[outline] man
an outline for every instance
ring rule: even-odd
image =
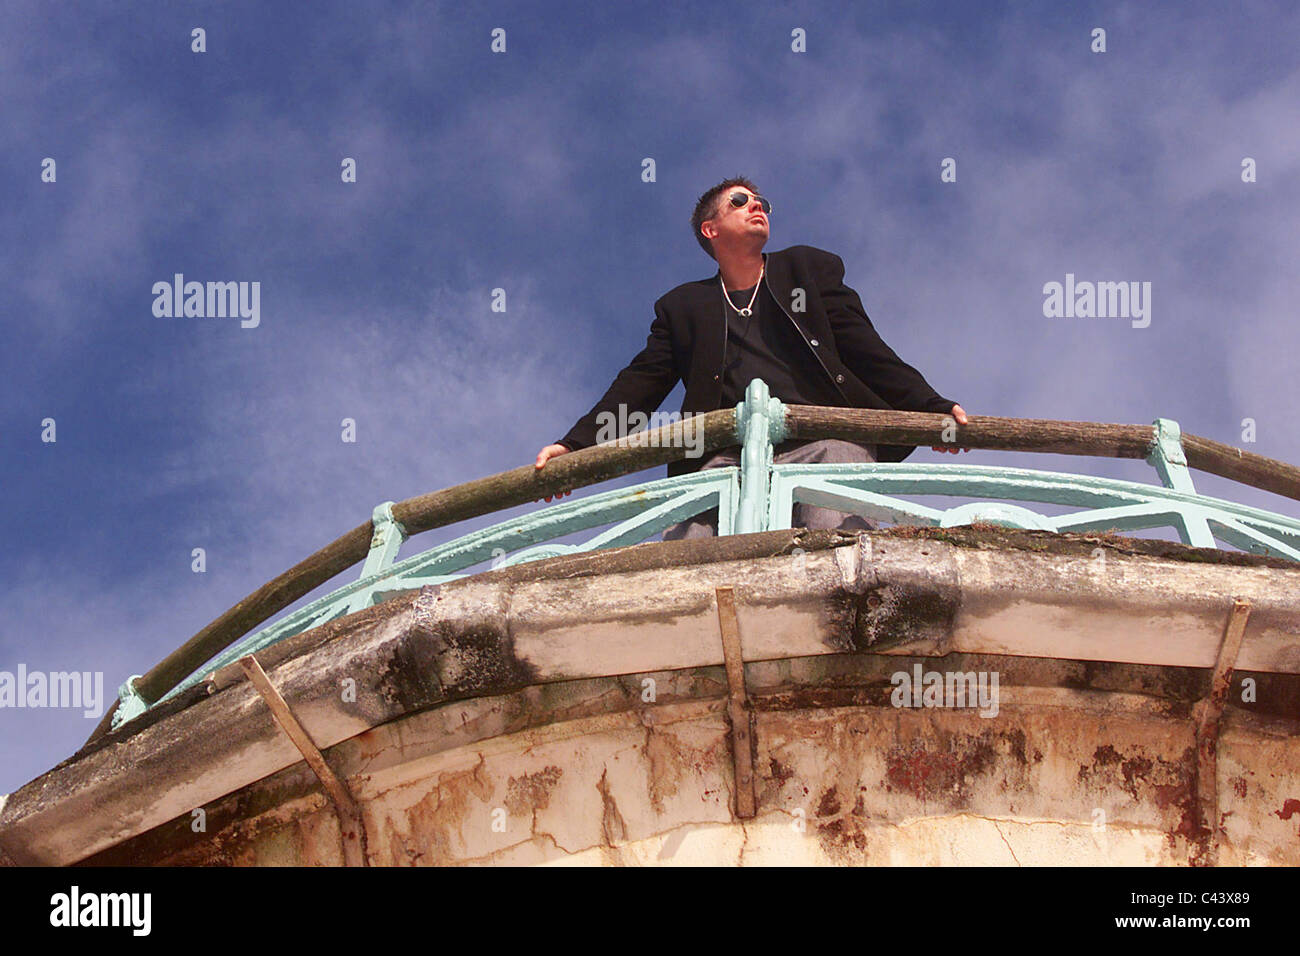
[[[682,417],[737,405],[751,379],[761,377],[783,403],[950,413],[960,425],[969,421],[961,406],[938,395],[917,370],[902,361],[876,334],[857,294],[843,283],[844,265],[837,255],[805,245],[764,255],[772,206],[748,179],[737,177],[725,180],[701,195],[691,220],[695,238],[720,267],[712,278],[683,284],[659,298],[646,347],[620,372],[599,402],[558,441],[540,450],[534,466],[539,470],[553,457],[596,444],[597,418],[605,411],[623,422],[634,412],[652,414],[680,379],[686,383]],[[774,449],[775,462],[902,461],[916,446],[870,445],[827,439],[783,442]],[[826,509],[797,503],[791,522],[795,527],[875,528],[874,522]],[[668,476],[739,463],[738,449],[726,449],[703,461],[688,458],[668,465]],[[716,534],[716,509],[666,530],[663,540]],[[934,450],[958,453],[958,447],[934,446]]]

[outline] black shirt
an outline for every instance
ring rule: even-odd
[[[733,307],[723,304],[728,324],[722,378],[722,408],[732,407],[743,400],[748,383],[755,378],[762,378],[769,386],[770,394],[786,404],[841,406],[844,401],[803,336],[790,317],[782,311],[765,283],[761,283],[758,295],[754,299],[752,316],[743,316],[737,311],[749,303],[754,287],[727,292]]]

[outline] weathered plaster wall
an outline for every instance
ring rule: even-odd
[[[954,529],[928,534],[900,529],[861,535],[793,531],[641,546],[520,566],[395,599],[258,654],[276,687],[364,805],[373,863],[702,860],[884,862],[1187,862],[1198,851],[1192,706],[1204,694],[1233,597],[1247,598],[1253,609],[1237,665],[1259,681],[1259,700],[1229,706],[1219,750],[1220,862],[1297,862],[1296,727],[1300,642],[1300,568],[1288,562],[1102,536]],[[0,814],[0,849],[19,862],[340,862],[338,828],[317,784],[237,668],[228,668],[185,697],[119,730],[10,796]],[[742,825],[731,818],[731,768],[715,588],[734,587],[749,688],[757,710],[758,817]],[[928,669],[993,670],[1001,675],[1001,712],[992,720],[959,710],[910,711],[889,705],[889,676],[918,662]],[[208,831],[192,833],[191,811],[205,811]],[[655,701],[642,700],[644,677],[656,680]],[[339,693],[346,680],[359,689],[353,700]]]
[[[642,702],[640,679],[592,680],[451,705],[377,728],[335,749],[332,759],[365,807],[370,862],[375,865],[513,864],[849,864],[1128,865],[1187,864],[1203,849],[1195,835],[1195,742],[1186,701],[1151,694],[1174,692],[1194,678],[1148,668],[1094,669],[1090,679],[1083,665],[959,657],[925,667],[1002,667],[1008,680],[995,719],[973,711],[895,709],[888,701],[887,669],[912,666],[910,658],[865,668],[848,656],[750,666],[757,715],[758,816],[745,822],[733,817],[733,774],[720,668],[654,675],[660,700]],[[211,835],[160,832],[136,846],[137,862],[297,865],[341,863],[335,815],[308,775],[296,769],[208,808]],[[1228,837],[1219,843],[1220,864],[1300,863],[1300,815],[1285,812],[1293,795],[1294,724],[1237,713],[1223,734],[1218,789]],[[98,862],[130,862],[119,852]],[[536,725],[554,713],[569,719]]]

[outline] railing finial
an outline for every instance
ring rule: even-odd
[[[1196,494],[1182,445],[1180,425],[1173,419],[1157,418],[1153,423],[1154,430],[1152,446],[1146,460],[1155,468],[1166,488]]]

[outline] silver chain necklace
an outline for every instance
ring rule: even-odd
[[[719,279],[724,298],[729,306],[740,315],[748,317],[752,314],[752,307],[757,295],[758,288],[761,284],[765,265],[765,260],[760,269],[760,274],[758,280],[755,285],[753,293],[749,302],[745,308],[741,309],[737,309],[730,299],[720,274]]]

